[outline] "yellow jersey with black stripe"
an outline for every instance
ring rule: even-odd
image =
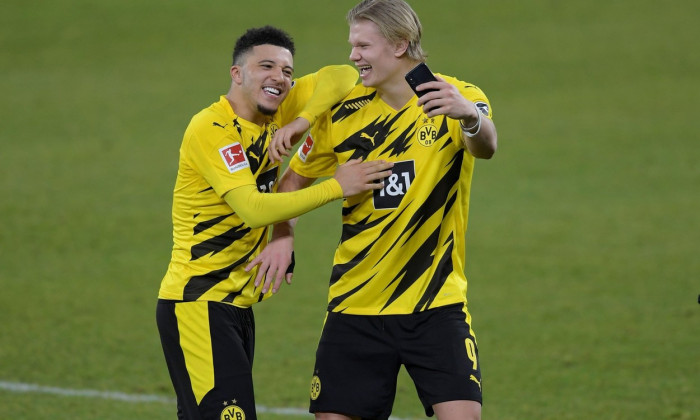
[[[393,109],[379,98],[375,89],[358,86],[338,105],[321,117],[289,164],[298,175],[315,178],[331,175],[337,165],[355,158],[370,160],[381,159],[394,162],[391,176],[384,180],[384,189],[367,192],[345,199],[342,211],[342,235],[334,257],[329,292],[329,311],[363,315],[408,314],[455,303],[466,303],[467,280],[464,272],[465,236],[467,228],[470,190],[475,158],[465,148],[459,121],[443,116],[430,118],[425,115],[415,96],[400,110]],[[488,118],[492,117],[490,104],[482,90],[471,84],[443,75],[444,80],[456,86]]]
[[[235,213],[222,197],[234,188],[246,185],[256,185],[261,192],[275,192],[280,169],[278,163],[271,164],[266,149],[275,131],[300,115],[312,122],[321,114],[344,97],[357,79],[357,72],[349,66],[327,66],[317,72],[297,79],[286,98],[277,111],[263,127],[238,117],[225,96],[193,117],[186,130],[180,149],[179,166],[174,190],[172,211],[174,244],[170,264],[159,289],[159,298],[180,301],[221,301],[245,308],[270,296],[270,292],[264,295],[253,285],[258,268],[246,273],[245,267],[268,243],[268,227],[251,228]]]

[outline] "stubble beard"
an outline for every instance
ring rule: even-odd
[[[262,106],[264,105],[258,104],[257,106],[257,110],[262,114],[267,116],[271,116],[275,114],[277,110],[278,109],[272,109]]]

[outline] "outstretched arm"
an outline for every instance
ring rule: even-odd
[[[357,159],[346,162],[337,168],[333,178],[299,191],[275,193],[260,193],[255,185],[246,185],[238,187],[226,193],[223,197],[230,206],[248,226],[256,228],[296,217],[336,199],[351,196],[369,190],[379,189],[383,187],[383,183],[374,181],[390,176],[393,163],[382,161],[373,161],[363,162]]]

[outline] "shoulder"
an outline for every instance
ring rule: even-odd
[[[201,110],[192,117],[188,128],[200,130],[215,127],[223,128],[227,123],[231,123],[236,117],[229,105],[224,96],[222,96],[220,100]]]
[[[222,139],[228,136],[234,129],[233,125],[236,117],[227,101],[223,103],[219,101],[200,111],[192,117],[186,129],[183,141],[183,145],[199,144],[199,147],[208,148],[220,143]],[[225,100],[225,97],[221,97]]]
[[[376,95],[376,89],[366,87],[361,84],[357,84],[341,101],[334,107],[334,111],[341,107],[345,107],[355,109],[357,109],[366,105],[373,100]]]

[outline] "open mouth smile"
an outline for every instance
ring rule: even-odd
[[[281,94],[281,90],[278,88],[269,86],[265,86],[264,88],[263,86],[263,91],[267,94],[275,97],[279,97]]]

